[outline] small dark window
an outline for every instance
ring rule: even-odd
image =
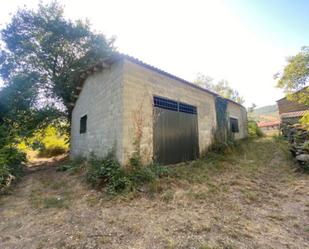
[[[80,134],[85,133],[86,133],[87,127],[87,115],[84,115],[84,116],[80,118]]]
[[[230,118],[230,128],[231,132],[235,133],[240,131],[239,130],[238,120],[234,118]]]

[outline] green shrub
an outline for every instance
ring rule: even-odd
[[[86,172],[87,181],[93,186],[99,188],[105,186],[109,193],[114,194],[126,191],[132,191],[134,190],[143,184],[153,182],[158,178],[168,174],[168,169],[158,164],[142,165],[140,158],[137,154],[133,154],[133,155],[130,159],[130,164],[131,168],[129,170],[125,170],[120,164],[117,160],[113,152],[109,152],[105,157],[100,159],[94,156],[92,156],[88,163],[87,174]]]
[[[67,137],[64,135],[60,134],[56,127],[49,125],[46,129],[42,131],[37,134],[37,141],[39,141],[42,145],[39,149],[39,156],[49,157],[59,155],[64,153],[67,152],[68,148]]]
[[[305,126],[309,132],[309,112],[308,112],[301,118],[300,122],[303,126],[304,124],[304,128]]]
[[[58,171],[63,171],[76,172],[80,170],[82,168],[84,161],[82,158],[78,158],[76,159],[71,161],[63,164],[58,167],[57,170]]]
[[[59,155],[68,152],[68,137],[60,132],[58,128],[52,125],[50,125],[45,128],[36,131],[32,137],[24,139],[18,144],[18,148],[25,152],[34,151],[38,151],[38,157],[50,157]]]
[[[9,167],[5,164],[1,164],[3,163],[0,160],[0,193],[8,186],[8,182],[10,178],[11,174],[10,173]],[[1,157],[0,159],[1,160]]]
[[[304,150],[308,152],[309,154],[309,141],[306,141],[303,145]]]
[[[251,137],[263,137],[264,135],[264,134],[260,128],[258,127],[257,122],[253,120],[249,120],[248,123],[248,135]]]
[[[109,152],[104,158],[100,159],[95,157],[96,156],[92,156],[88,164],[87,175],[86,173],[87,181],[95,187],[102,187],[104,184],[107,188],[108,192],[113,193],[121,192],[130,187],[130,181],[127,177],[125,172],[116,158],[113,152]]]
[[[210,147],[207,154],[210,152],[213,152],[219,154],[224,154],[228,153],[232,150],[236,143],[236,141],[232,139],[229,139],[225,142],[213,142],[213,143]]]
[[[19,151],[15,148],[9,146],[5,146],[0,149],[0,192],[4,192],[7,187],[9,187],[10,182],[12,178],[20,177],[22,175],[23,171],[22,163],[26,160],[25,154]]]

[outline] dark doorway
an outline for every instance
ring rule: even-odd
[[[157,162],[164,164],[168,164],[179,163],[179,162],[193,160],[199,156],[198,135],[198,130],[197,111],[195,106],[193,106],[160,97],[154,97],[154,129],[153,133],[154,149],[154,157]]]

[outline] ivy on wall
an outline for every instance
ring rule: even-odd
[[[232,133],[229,131],[228,114],[227,112],[228,100],[220,97],[217,97],[215,102],[216,116],[217,126],[214,132],[214,144],[221,143],[226,143],[231,140],[233,139]]]

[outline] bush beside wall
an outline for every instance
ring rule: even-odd
[[[0,193],[5,192],[10,185],[12,181],[22,175],[23,169],[22,163],[26,161],[26,157],[24,153],[15,148],[14,139],[10,135],[10,134],[4,127],[0,126]]]

